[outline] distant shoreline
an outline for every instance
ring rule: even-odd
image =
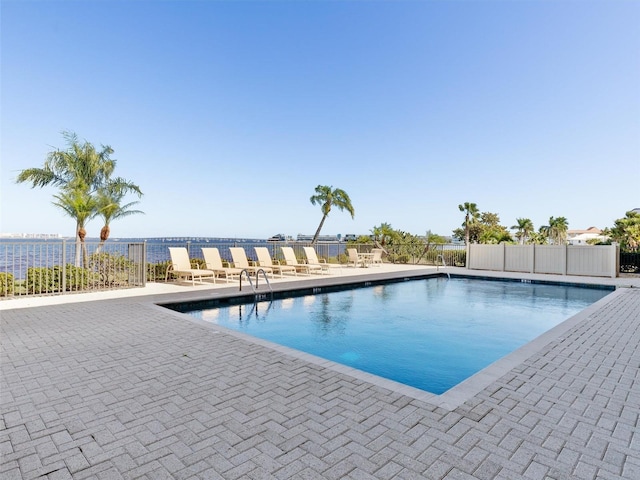
[[[310,243],[313,237],[304,235],[303,238],[290,238],[274,240],[273,236],[264,238],[230,237],[212,237],[190,236],[173,236],[151,237],[111,237],[106,241],[107,243],[122,242],[145,242],[155,243],[178,242],[203,242],[207,243],[212,242],[242,242],[246,243],[253,242],[266,242],[264,241],[287,243]],[[66,236],[62,236],[58,234],[0,234],[0,241],[37,241],[41,240],[45,241],[49,240],[54,241],[74,241],[76,237]],[[346,241],[346,237],[341,239],[336,236],[322,236],[317,240],[321,243],[342,243]],[[89,243],[100,242],[100,237],[86,237],[85,242]]]

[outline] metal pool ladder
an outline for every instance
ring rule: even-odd
[[[442,261],[442,265],[443,267],[447,267],[445,259],[443,254],[438,254],[436,258],[436,264],[437,272],[439,269],[438,261],[439,259]],[[445,272],[447,275],[448,279],[450,279],[450,275],[449,272]]]
[[[271,300],[273,300],[273,291],[267,276],[265,270],[261,268],[256,271],[256,284],[254,288],[254,286],[248,269],[245,268],[241,271],[239,280],[240,282],[239,287],[239,291],[242,291],[242,277],[244,273],[254,294],[256,300],[261,299],[264,294],[259,293],[255,290],[258,286],[259,274],[261,273],[268,287],[270,292]]]

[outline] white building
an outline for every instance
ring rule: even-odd
[[[596,227],[590,227],[585,230],[567,230],[567,243],[570,245],[587,245],[589,240],[606,241],[608,237],[602,235],[602,231]]]

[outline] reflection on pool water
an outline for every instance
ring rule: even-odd
[[[607,289],[455,278],[431,278],[285,299],[187,312],[195,317],[352,367],[436,394],[442,393],[610,293]]]

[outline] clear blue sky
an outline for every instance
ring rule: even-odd
[[[531,218],[536,229],[551,217],[566,216],[570,229],[609,227],[640,201],[640,1],[339,1],[1,1],[1,232],[57,233],[73,237],[74,222],[51,204],[54,188],[35,189],[14,183],[20,169],[42,166],[48,151],[65,146],[61,132],[69,129],[96,146],[107,144],[114,148],[118,174],[138,183],[145,194],[139,207],[146,213],[112,223],[112,237],[203,236],[265,238],[276,233],[313,234],[321,218],[321,209],[308,201],[318,183],[344,189],[352,198],[356,218],[334,209],[325,223],[323,234],[367,233],[382,222],[415,234],[433,232],[447,236],[464,221],[458,204],[475,201],[482,212],[497,213],[505,227],[514,226],[518,217]],[[96,219],[88,224],[88,236],[97,237],[102,223]]]

